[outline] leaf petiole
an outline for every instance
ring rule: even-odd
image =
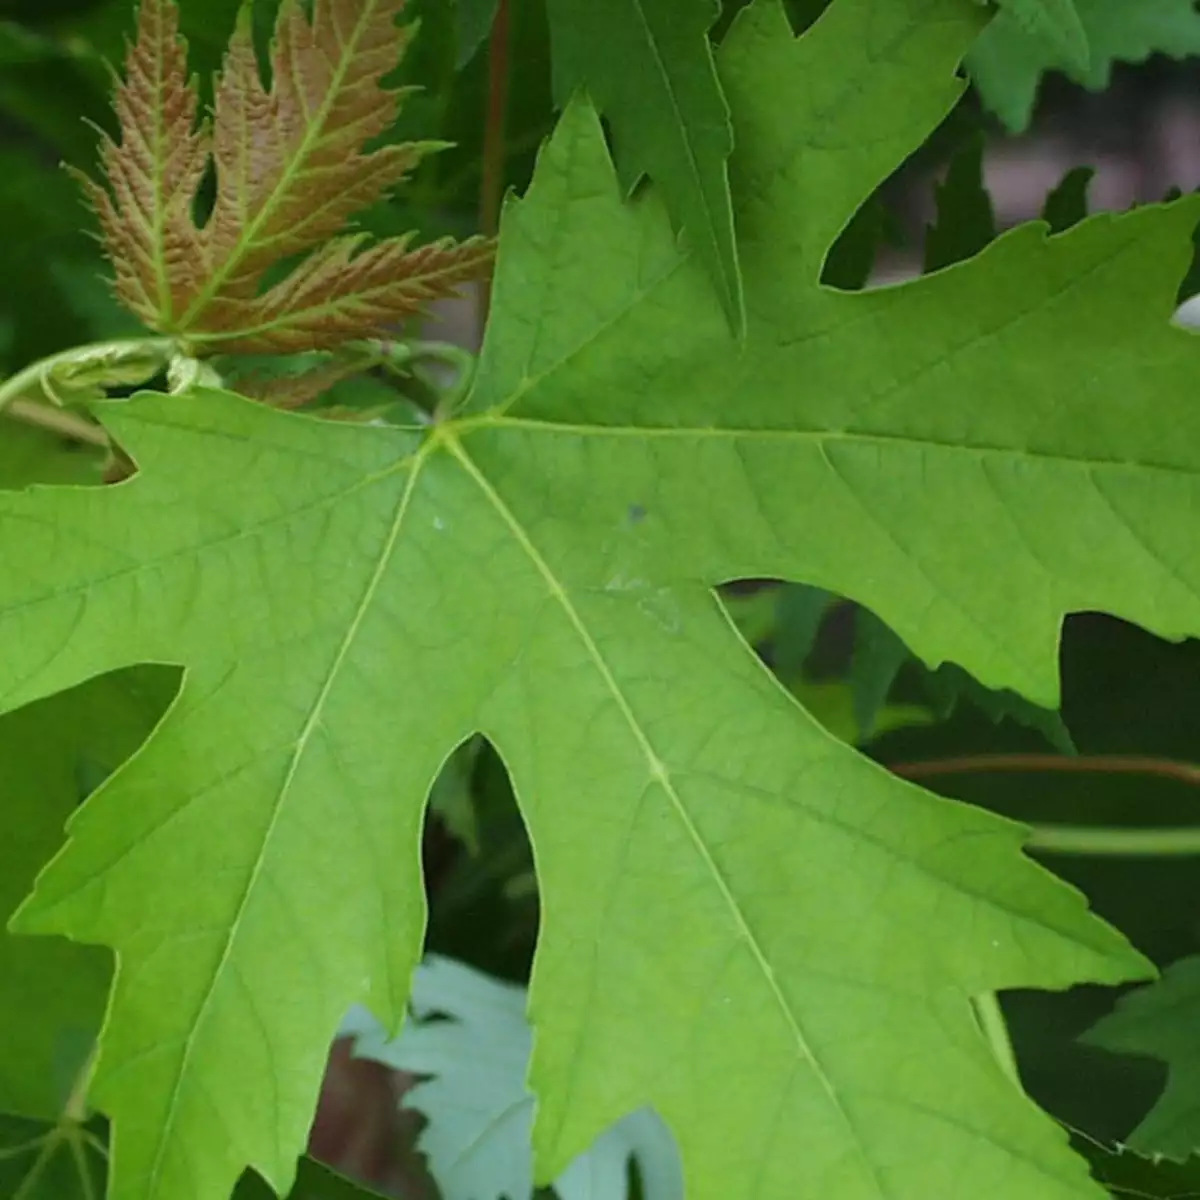
[[[99,398],[107,387],[144,384],[166,365],[174,349],[173,340],[161,337],[103,341],[71,348],[31,363],[0,383],[0,412],[20,398],[27,398],[32,393],[40,393],[58,407],[64,407],[70,402]]]
[[[1026,843],[1026,848],[1063,855],[1107,857],[1167,857],[1200,856],[1200,826],[1153,828],[1119,827],[1098,827],[1067,825],[1039,825],[1033,827],[1033,833]]]
[[[473,380],[476,364],[476,355],[464,348],[446,341],[407,341],[366,343],[379,365],[399,375],[406,368],[416,372],[416,365],[424,359],[451,368],[454,373],[453,378],[449,383],[430,377],[427,372],[419,372],[423,382],[439,393],[434,414],[434,419],[440,419],[457,409]]]
[[[972,1002],[978,1022],[985,1038],[993,1052],[1002,1071],[1018,1088],[1022,1088],[1018,1065],[1005,1018],[997,994],[993,992],[987,992],[973,998]]]

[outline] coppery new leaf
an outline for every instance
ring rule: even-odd
[[[114,103],[122,131],[119,145],[105,138],[101,158],[110,189],[87,182],[115,272],[117,297],[151,328],[182,338],[192,351],[275,352],[333,347],[351,339],[373,336],[489,268],[493,245],[482,238],[409,250],[407,237],[364,246],[364,236],[342,233],[350,217],[382,198],[435,144],[387,144],[365,154],[361,147],[393,125],[403,92],[379,85],[405,50],[411,31],[396,26],[405,0],[314,0],[311,22],[297,0],[283,0],[272,46],[272,85],[264,87],[256,62],[248,6],[242,12],[216,85],[212,121],[197,125],[197,93],[186,72],[186,47],[180,37],[174,0],[141,0],[136,38]],[[199,227],[194,218],[195,195],[210,160],[216,169],[216,198],[209,218]],[[265,291],[262,275],[279,262],[307,254],[287,277]]]
[[[136,41],[127,49],[126,78],[115,90],[114,109],[122,133],[119,145],[103,134],[100,157],[108,191],[76,171],[98,215],[107,252],[114,266],[118,299],[149,327],[162,330],[171,323],[176,298],[186,292],[200,270],[200,240],[189,211],[210,154],[210,138],[206,123],[197,128],[197,93],[187,74],[186,48],[178,33],[178,14],[174,4],[159,0],[147,0],[142,4]]]

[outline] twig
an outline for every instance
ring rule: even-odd
[[[1126,774],[1152,775],[1172,779],[1191,785],[1200,785],[1200,766],[1180,761],[1149,756],[1099,755],[1070,757],[1046,753],[1014,753],[1010,754],[986,754],[922,761],[888,764],[888,769],[902,777],[915,780],[947,775],[1004,772],[1036,773],[1043,772]]]

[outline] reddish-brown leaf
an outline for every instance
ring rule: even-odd
[[[179,337],[193,353],[289,351],[333,347],[347,340],[381,334],[392,324],[489,269],[493,245],[482,238],[410,249],[408,237],[364,245],[365,236],[343,234],[349,219],[387,194],[435,143],[385,144],[367,153],[362,148],[393,125],[403,93],[379,82],[399,62],[411,33],[397,25],[405,0],[314,0],[311,21],[297,0],[283,0],[271,49],[272,84],[265,88],[256,61],[248,6],[242,11],[215,88],[212,120],[197,125],[197,92],[188,75],[174,0],[141,0],[137,32],[114,103],[122,134],[119,144],[105,138],[101,157],[109,188],[85,180],[114,266],[118,298],[152,329]],[[193,217],[197,190],[210,161],[216,170],[216,198],[209,218],[199,227]],[[266,290],[263,275],[278,263],[305,255],[287,277]]]

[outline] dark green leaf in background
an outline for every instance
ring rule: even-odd
[[[1071,168],[1048,195],[1043,206],[1041,215],[1054,233],[1061,233],[1082,221],[1088,214],[1088,191],[1095,173],[1094,168],[1086,166]]]
[[[617,165],[627,188],[647,174],[660,185],[675,226],[682,229],[701,259],[734,328],[742,330],[745,314],[726,164],[733,145],[728,109],[720,89],[707,34],[720,12],[716,0],[617,0],[603,5],[591,0],[547,0],[553,41],[554,92],[560,107],[582,86],[613,128]]]
[[[980,251],[995,238],[997,232],[991,198],[984,185],[983,172],[984,138],[975,134],[951,159],[945,178],[935,187],[936,219],[926,232],[924,255],[924,271],[928,273],[964,261]]]
[[[474,57],[480,46],[487,37],[493,23],[498,6],[499,0],[455,0],[457,12],[457,65],[461,68]]]
[[[1090,59],[1088,36],[1076,7],[1076,0],[997,0],[1003,15],[1025,34],[1038,39],[1053,47],[1060,56],[1080,69],[1086,69]]]
[[[1165,1156],[1181,1162],[1200,1150],[1200,956],[1190,956],[1168,967],[1161,979],[1124,995],[1111,1015],[1101,1020],[1085,1039],[1088,1043],[1126,1054],[1152,1056],[1168,1064],[1167,1085],[1161,1098],[1129,1138],[1129,1145],[1139,1153]]]
[[[86,777],[110,773],[143,742],[169,699],[179,676],[166,668],[136,668],[118,675],[103,677],[0,717],[0,1027],[5,1051],[0,1057],[0,1111],[44,1120],[57,1118],[99,1027],[111,973],[111,954],[102,948],[73,944],[65,939],[16,937],[3,925],[29,889],[36,874],[64,842],[64,823],[82,799]],[[0,438],[9,431],[0,424]]]
[[[104,1193],[106,1169],[103,1146],[95,1132],[72,1121],[32,1120],[3,1115],[0,1111],[0,1195],[6,1200],[98,1200]]]
[[[1088,48],[1088,60],[1085,64],[1067,50],[1064,41],[1017,19],[1019,7],[1042,7],[1048,0],[1008,0],[1008,4],[983,34],[967,58],[968,70],[985,103],[1012,132],[1023,132],[1030,123],[1039,82],[1046,71],[1063,70],[1073,81],[1095,92],[1107,86],[1114,61],[1141,62],[1156,52],[1180,58],[1200,52],[1200,17],[1193,0],[1073,0]]]

